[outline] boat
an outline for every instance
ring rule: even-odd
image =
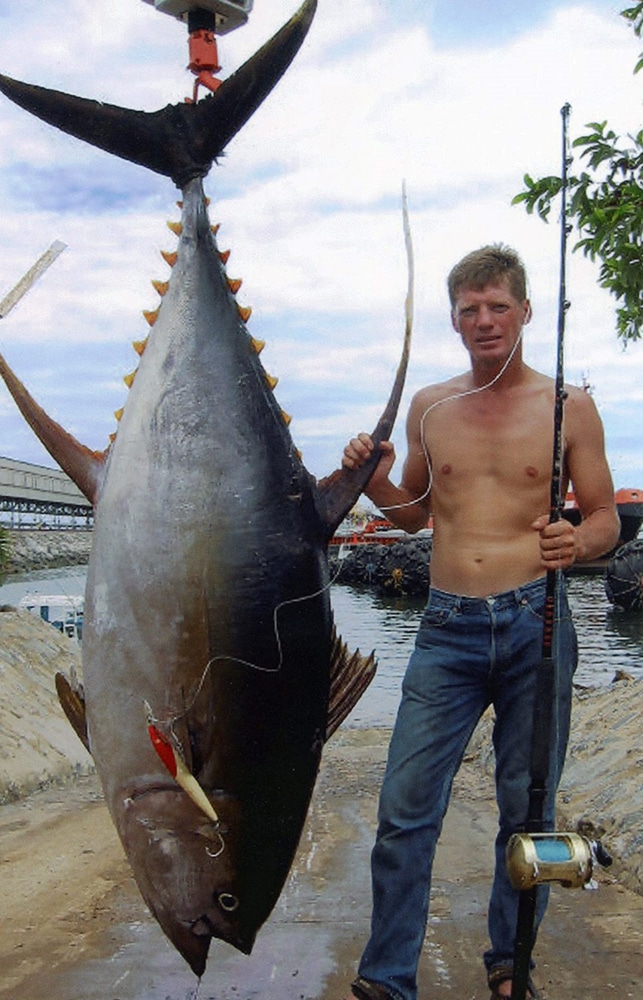
[[[621,525],[621,530],[618,545],[634,540],[637,536],[643,520],[643,489],[629,488],[621,488],[615,491],[614,497]],[[576,525],[580,523],[581,517],[574,493],[570,490],[567,494],[562,515],[573,524]]]
[[[348,519],[340,524],[329,544],[331,553],[341,560],[356,546],[369,545],[391,545],[402,542],[406,542],[432,536],[432,517],[426,527],[415,533],[410,534],[396,527],[386,519],[381,517],[373,517],[364,524],[354,524]]]
[[[80,596],[36,594],[27,595],[21,599],[18,605],[19,609],[28,611],[35,616],[52,625],[64,635],[80,643],[82,639],[82,634],[84,607],[84,598]]]

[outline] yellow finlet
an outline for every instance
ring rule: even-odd
[[[266,342],[255,338],[251,338],[251,345],[257,355],[261,353],[265,346]]]
[[[221,223],[217,223],[210,226],[210,229],[213,236],[217,235],[221,227]]]
[[[171,222],[167,221],[167,226],[176,236],[180,237],[183,231],[183,224],[180,222]]]
[[[225,265],[227,264],[231,254],[231,250],[227,250],[223,251],[219,251],[219,256],[223,264]]]
[[[252,314],[252,307],[246,307],[238,306],[238,313],[243,322],[247,323],[250,318]]]
[[[271,390],[275,389],[279,381],[277,377],[272,376],[266,372],[265,377],[267,383]]]
[[[169,281],[152,280],[152,284],[155,289],[161,297],[165,296],[169,288]]]
[[[290,425],[292,421],[292,416],[285,411],[281,409],[281,414],[283,419],[286,426],[290,426]]]
[[[109,434],[108,437],[111,446],[115,441],[117,436],[115,432]]]
[[[125,376],[123,380],[128,388],[131,388],[137,373],[137,369],[130,374]]]
[[[158,318],[159,312],[159,307],[155,310],[143,310],[143,315],[150,327],[154,326]]]
[[[120,422],[123,416],[124,410],[123,406],[115,411],[114,412],[114,416],[118,423],[119,422]]]
[[[177,261],[178,257],[178,253],[174,252],[160,251],[161,255],[166,262],[170,267],[174,267]]]
[[[243,282],[242,279],[235,279],[227,278],[227,282],[229,287],[233,294],[237,293],[241,287]]]
[[[132,345],[136,353],[140,356],[142,356],[147,346],[148,342],[148,338],[141,341],[134,341]]]

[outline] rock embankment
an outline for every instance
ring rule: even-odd
[[[68,675],[80,667],[80,655],[78,646],[51,626],[25,611],[6,611],[0,613],[0,803],[17,799],[47,785],[93,769],[93,763],[62,712],[55,690],[54,677],[58,670]]]
[[[559,790],[557,811],[559,830],[575,831],[579,829],[591,838],[600,839],[614,858],[613,870],[621,882],[643,896],[643,783],[640,778],[643,767],[643,742],[641,722],[643,715],[643,680],[620,680],[607,687],[575,689],[572,712],[572,727],[565,767]],[[482,721],[471,740],[468,752],[488,775],[492,775],[494,764],[491,743],[492,716],[490,712]]]
[[[341,562],[331,555],[331,573],[339,582],[354,585],[369,585],[380,593],[389,595],[426,596],[429,588],[429,565],[431,553],[431,538],[420,538],[387,545],[373,543],[355,545]]]
[[[63,530],[59,531],[43,530],[10,530],[9,534],[10,538],[10,550],[9,561],[5,570],[6,574],[11,574],[55,567],[88,564],[93,532],[85,530]]]

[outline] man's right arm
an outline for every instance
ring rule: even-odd
[[[430,513],[430,486],[429,461],[422,442],[422,418],[425,408],[416,396],[411,405],[407,422],[407,438],[408,452],[404,465],[400,486],[395,486],[390,479],[390,473],[396,457],[392,442],[381,442],[382,457],[364,493],[393,524],[411,534],[427,526]],[[344,450],[343,465],[348,468],[360,467],[372,454],[374,446],[369,435],[363,433],[351,440]]]

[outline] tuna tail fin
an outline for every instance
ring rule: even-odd
[[[403,350],[390,396],[384,411],[371,436],[375,446],[373,454],[365,464],[357,469],[339,469],[318,483],[316,507],[326,527],[329,538],[356,502],[368,483],[380,460],[379,444],[389,439],[395,422],[404,385],[409,361],[412,326],[414,281],[413,254],[406,194],[404,190],[403,195],[403,223],[409,275],[405,308],[406,322]]]
[[[317,0],[306,0],[298,12],[256,53],[212,94],[200,103],[171,105],[159,111],[150,113],[113,106],[24,83],[0,75],[0,91],[17,104],[53,126],[104,150],[170,177],[181,188],[194,177],[206,175],[214,161],[268,95],[290,64],[305,38],[316,11]]]
[[[105,454],[92,451],[80,443],[49,416],[36,402],[0,354],[0,375],[21,412],[49,453],[74,482],[91,503],[96,503],[104,467]]]

